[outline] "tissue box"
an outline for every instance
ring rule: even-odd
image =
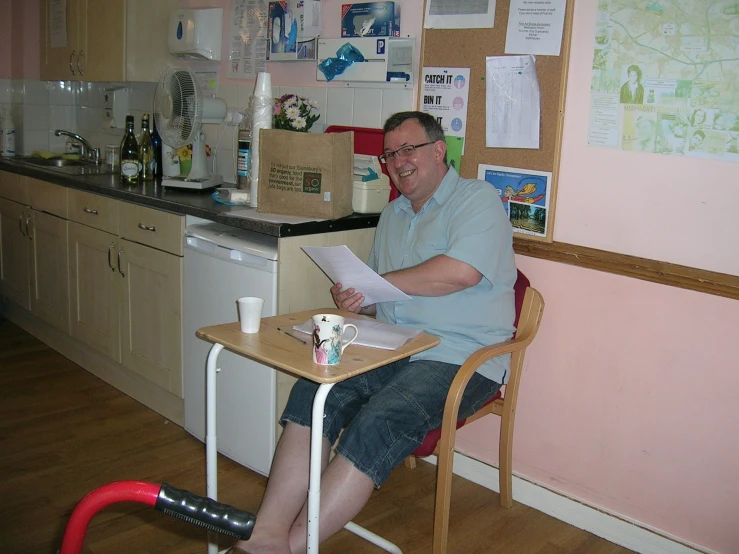
[[[342,5],[342,14],[341,37],[371,37],[375,36],[400,37],[400,2],[382,1],[380,2],[373,2],[349,4]]]
[[[352,205],[354,212],[361,213],[380,213],[388,203],[391,189],[388,176],[380,173],[380,178],[372,181],[367,181],[355,180],[353,184],[353,194]]]
[[[271,61],[290,61],[315,60],[317,52],[316,38],[320,35],[321,21],[321,2],[317,0],[289,0],[268,3],[268,44],[266,60]]]
[[[353,152],[354,148],[353,133],[308,133],[271,129],[261,129],[259,137],[259,171],[257,212],[261,212],[311,217],[319,219],[335,219],[350,215],[352,210]]]

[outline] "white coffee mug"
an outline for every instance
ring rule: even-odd
[[[332,314],[318,314],[312,317],[313,323],[313,362],[322,365],[335,365],[340,363],[342,353],[346,347],[355,341],[358,336],[358,328],[353,324],[344,324],[345,318],[341,316]],[[354,329],[354,335],[350,340],[345,343],[343,341],[344,331],[350,327]]]

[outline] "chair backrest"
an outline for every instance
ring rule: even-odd
[[[530,281],[521,271],[517,269],[517,279],[514,285],[515,305],[515,314],[514,327],[517,328],[525,296],[526,290],[530,285]]]

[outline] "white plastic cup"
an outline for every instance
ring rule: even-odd
[[[241,332],[250,334],[259,332],[264,299],[256,297],[242,297],[237,300]]]
[[[254,91],[254,96],[265,96],[272,97],[272,91],[271,74],[267,72],[260,72],[258,74]]]

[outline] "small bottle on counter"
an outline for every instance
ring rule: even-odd
[[[134,118],[131,114],[126,117],[126,131],[121,143],[120,152],[121,175],[123,180],[130,183],[137,183],[139,175],[139,150],[137,141],[134,132]]]
[[[160,179],[163,175],[162,141],[162,140],[157,130],[156,121],[156,115],[152,119],[152,127],[151,138],[154,151],[154,176]]]
[[[249,130],[243,129],[238,131],[238,147],[237,170],[237,188],[248,191],[250,187],[251,153],[251,134]]]
[[[151,135],[149,129],[149,114],[146,113],[142,115],[141,127],[141,131],[138,142],[139,154],[139,162],[140,168],[139,175],[142,180],[148,181],[154,179],[155,162],[154,149]]]

